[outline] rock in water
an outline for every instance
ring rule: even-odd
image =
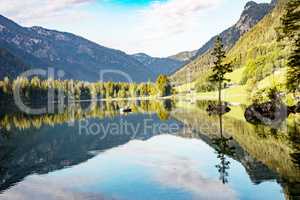
[[[280,102],[265,102],[267,103],[258,104],[254,104],[248,107],[246,110],[244,115],[247,121],[253,124],[275,125],[278,125],[289,116],[290,113],[294,113],[299,112],[300,108],[300,102],[296,105],[298,106],[293,106],[289,107]]]
[[[226,113],[230,112],[231,109],[227,106],[227,104],[223,105],[208,105],[208,108],[206,110],[209,114],[210,115],[217,115],[221,114],[222,115]]]

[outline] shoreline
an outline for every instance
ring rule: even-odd
[[[80,100],[75,100],[67,101],[71,103],[90,102],[101,102],[118,101],[126,101],[143,100],[165,100],[174,98],[174,96],[160,97],[156,97],[150,96],[152,97],[139,97],[123,98],[112,98],[96,99]],[[55,101],[52,103],[59,103],[59,101]]]

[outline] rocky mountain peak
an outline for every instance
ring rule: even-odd
[[[247,2],[244,8],[244,10],[247,10],[254,6],[255,6],[259,5],[257,3],[253,1],[249,1],[248,4]]]
[[[231,27],[227,29],[220,34],[221,38],[222,38],[226,48],[231,48],[235,43],[243,34],[247,32],[272,10],[273,6],[271,4],[265,3],[261,3],[259,4],[253,1],[249,1],[245,6],[243,11],[238,22]],[[209,40],[206,44],[199,49],[196,55],[198,56],[202,55],[207,52],[207,51],[213,47],[216,36],[215,36]],[[276,2],[276,0],[272,1]]]
[[[248,31],[270,11],[272,7],[271,5],[267,3],[263,3],[259,4],[253,1],[249,1],[245,6],[244,11],[243,11],[239,20],[236,25],[237,29],[239,30],[241,35]]]
[[[272,0],[271,2],[271,6],[274,7],[277,5],[278,1],[279,0]]]
[[[218,34],[222,39],[225,47],[228,50],[230,50],[242,36],[257,24],[261,20],[268,14],[269,14],[278,2],[287,0],[274,0],[270,3],[257,3],[253,1],[249,1],[244,7],[244,9],[241,14],[239,20],[232,26],[222,32]],[[213,48],[215,40],[217,36],[216,35],[203,45],[197,52],[191,61],[180,69],[175,72],[172,76],[173,79],[180,79],[184,80],[188,71],[194,70],[198,70],[197,66],[210,66],[209,52]]]

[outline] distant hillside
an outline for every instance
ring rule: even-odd
[[[246,33],[271,11],[274,6],[274,3],[268,4],[264,3],[260,4],[250,1],[245,6],[240,18],[236,24],[221,33],[220,35],[222,39],[227,50],[231,49],[241,37]],[[195,80],[203,70],[211,65],[210,51],[213,47],[216,36],[212,37],[206,44],[197,51],[197,57],[192,61],[172,75],[172,78],[184,82],[188,81],[185,79],[190,76],[191,80]]]
[[[154,73],[155,76],[159,76],[157,75],[162,74],[168,75],[172,73],[182,66],[185,63],[182,61],[170,58],[160,58],[152,57],[146,54],[143,53],[133,54],[132,56],[141,63]]]
[[[1,48],[0,49],[0,79],[2,79],[5,77],[14,78],[16,77],[22,72],[29,69],[29,66],[28,66],[21,61],[21,60],[5,49]]]
[[[67,75],[65,78],[70,78],[91,81],[95,81],[99,80],[99,74],[100,70],[114,70],[128,74],[135,82],[141,82],[155,79],[153,73],[142,64],[135,59],[121,51],[107,48],[75,35],[74,34],[45,29],[41,27],[37,27],[25,28],[0,15],[0,46],[7,49],[20,59],[36,68],[46,68],[51,67],[64,70]],[[125,80],[115,74],[106,75],[104,80],[119,81]]]
[[[196,51],[189,51],[181,52],[175,55],[169,57],[169,58],[185,62],[187,62],[193,59],[197,54],[198,50],[194,50]]]

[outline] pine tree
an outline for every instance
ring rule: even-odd
[[[282,41],[286,39],[291,43],[292,47],[292,49],[289,55],[287,65],[288,65],[287,80],[287,88],[289,92],[295,92],[299,90],[300,80],[300,23],[299,25],[300,19],[300,0],[289,0],[286,5],[285,12],[285,13],[281,19],[281,26],[278,30],[278,38],[281,42]]]
[[[166,96],[171,95],[171,89],[172,91],[171,85],[166,75],[159,75],[159,76],[156,81],[156,84],[160,93],[160,96]]]
[[[223,45],[221,37],[218,36],[216,39],[214,48],[212,54],[214,56],[213,71],[212,75],[209,77],[209,81],[219,84],[218,85],[219,101],[219,105],[221,105],[221,98],[222,86],[225,81],[230,81],[230,80],[225,78],[226,73],[232,72],[232,67],[230,63],[224,63],[224,59],[226,58],[226,53],[224,49],[224,45]]]

